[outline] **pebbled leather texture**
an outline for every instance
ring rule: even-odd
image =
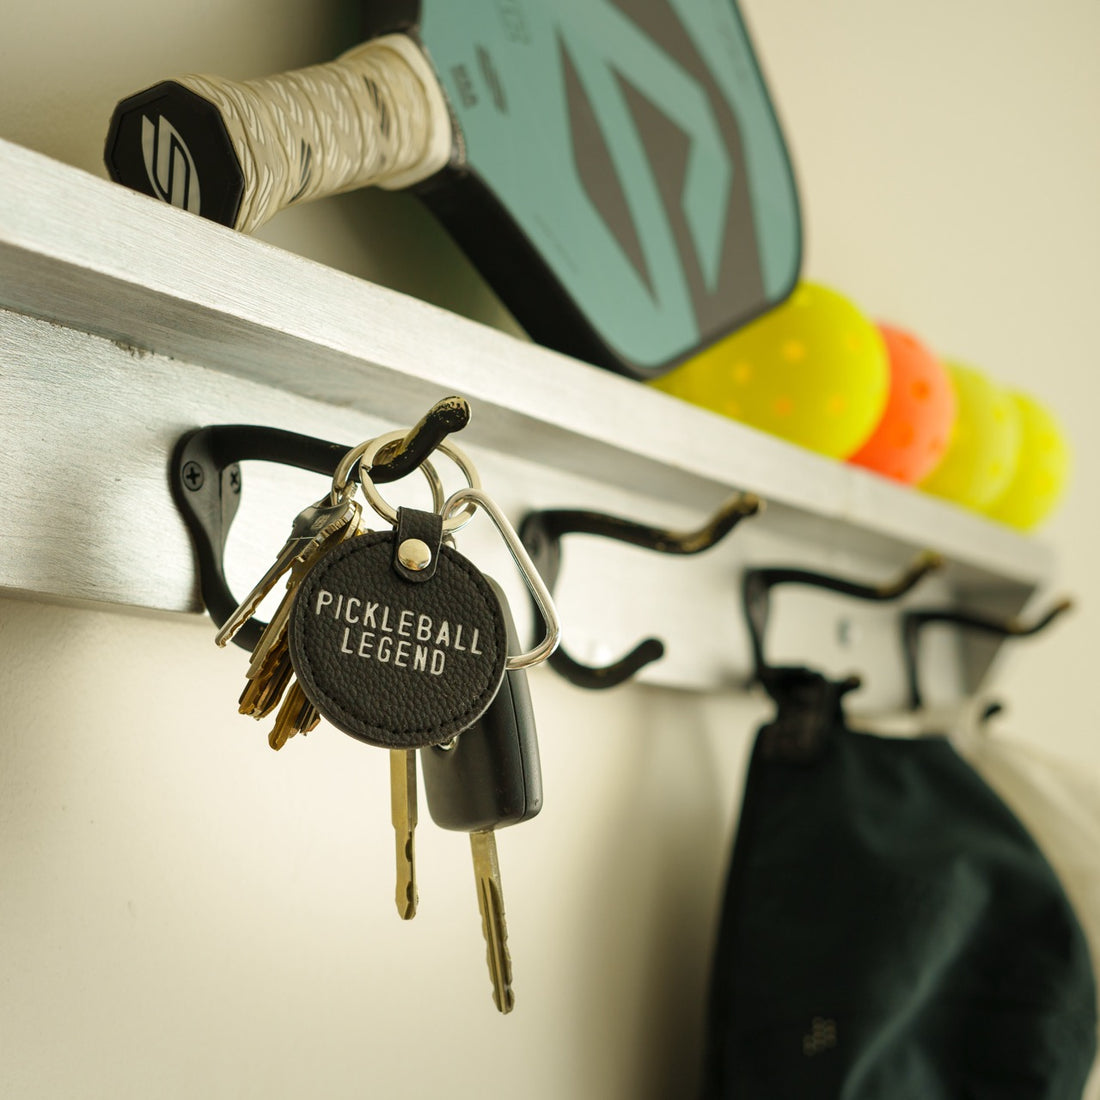
[[[296,676],[308,699],[331,724],[362,741],[385,748],[413,749],[442,743],[477,721],[493,699],[503,678],[507,644],[505,622],[498,599],[476,567],[451,547],[441,546],[434,578],[421,584],[404,580],[393,567],[395,531],[357,535],[322,557],[299,586],[289,624],[290,653]]]

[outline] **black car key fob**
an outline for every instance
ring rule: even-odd
[[[493,701],[477,721],[448,743],[420,749],[424,791],[430,816],[440,828],[471,833],[495,829],[525,821],[538,814],[542,806],[542,781],[536,730],[525,670],[508,670]],[[492,579],[486,578],[500,601],[507,629],[509,650],[519,649],[518,635],[503,592]]]

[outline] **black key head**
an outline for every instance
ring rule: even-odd
[[[468,832],[496,829],[527,820],[537,815],[542,806],[542,780],[535,724],[525,670],[507,670],[495,699],[476,723],[458,735],[449,747],[435,746],[420,750],[424,792],[431,818],[440,828]],[[503,593],[494,581],[488,580],[501,603],[508,630],[510,651],[520,649],[517,633]]]

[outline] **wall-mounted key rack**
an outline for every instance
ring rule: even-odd
[[[168,465],[179,438],[200,425],[246,422],[348,443],[415,422],[431,404],[449,393],[467,397],[474,415],[462,441],[502,490],[497,497],[517,525],[530,510],[583,507],[664,527],[696,528],[736,491],[755,492],[769,507],[707,553],[677,560],[632,547],[570,539],[559,584],[564,641],[573,658],[603,665],[653,633],[666,641],[666,655],[643,672],[642,680],[695,689],[744,684],[752,665],[740,604],[740,574],[747,564],[817,568],[881,581],[929,548],[942,554],[948,565],[920,588],[919,602],[982,608],[997,616],[1019,613],[1051,574],[1052,556],[1040,542],[858,469],[830,461],[622,378],[380,287],[329,269],[156,202],[17,146],[0,141],[0,444],[6,551],[0,558],[0,588],[8,594],[191,614],[201,611],[193,550],[168,488]],[[862,673],[868,705],[903,705],[906,693],[895,609],[861,607],[825,593],[783,594],[770,647],[776,659],[819,654],[819,663]],[[289,479],[315,476],[252,463],[243,470],[241,508],[227,552],[227,569],[243,582],[278,546],[299,498]],[[943,636],[923,656],[928,681],[973,688],[988,669],[998,638]],[[964,681],[955,674],[955,644],[963,645]],[[513,579],[502,560],[499,577],[511,596]]]

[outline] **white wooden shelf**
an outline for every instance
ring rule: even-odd
[[[199,611],[191,549],[167,490],[166,463],[176,437],[202,423],[245,422],[276,426],[352,443],[377,431],[413,423],[441,395],[462,393],[475,413],[462,439],[481,461],[486,482],[517,521],[529,507],[592,507],[650,522],[692,525],[736,489],[754,490],[770,505],[764,517],[743,524],[723,548],[671,566],[639,551],[618,549],[561,578],[566,641],[576,657],[612,653],[646,629],[667,637],[670,655],[648,678],[693,687],[734,682],[746,671],[745,643],[736,605],[737,571],[746,561],[807,565],[886,576],[926,546],[941,551],[951,565],[915,602],[951,599],[1006,613],[1019,611],[1050,574],[1053,558],[1042,543],[861,470],[835,463],[627,380],[204,221],[9,143],[0,145],[0,398],[4,415],[0,474],[6,550],[0,558],[0,588],[15,594],[182,612]],[[279,480],[255,496],[261,519],[240,518],[234,536],[240,570],[254,569],[304,501]],[[814,634],[810,594],[796,624],[777,626],[776,647],[819,645],[834,650],[835,602]],[[883,663],[878,626],[868,630],[866,645],[830,655],[859,668]],[[971,686],[988,666],[990,647],[967,644]],[[883,699],[896,697],[900,681],[883,674]],[[668,596],[654,597],[653,584],[670,586]]]

